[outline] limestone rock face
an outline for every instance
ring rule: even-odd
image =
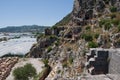
[[[104,14],[105,13],[105,9],[108,7],[105,5],[114,6],[119,10],[120,5],[120,1],[118,0],[75,0],[74,3],[74,5],[72,13],[72,17],[73,21],[72,19],[74,25],[81,25],[82,26],[87,24],[89,19],[95,18],[95,17],[97,13],[97,17],[99,12],[100,13]]]
[[[38,57],[36,58],[41,57],[43,56],[43,53],[45,53],[45,48],[51,45],[56,39],[55,37],[48,37],[46,38],[40,38],[37,44],[38,45],[33,46],[30,51],[29,54],[30,57],[36,57],[34,58]]]
[[[112,38],[114,48],[115,47],[116,48],[120,48],[120,33],[116,33],[118,34],[114,34]]]

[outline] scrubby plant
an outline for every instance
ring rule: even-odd
[[[54,39],[58,40],[58,37],[55,35],[51,35],[47,37],[51,38],[49,39]]]
[[[72,64],[74,59],[72,58],[74,57],[70,57],[69,59],[69,63]]]
[[[62,70],[58,70],[57,73],[59,74],[61,71]]]
[[[112,19],[114,20],[111,20],[111,23],[115,25],[119,25],[120,21],[120,20],[116,19]]]
[[[42,60],[46,68],[47,67],[49,66],[48,63],[49,63],[48,59],[44,59]]]
[[[45,36],[43,33],[39,33],[41,34],[34,35],[37,37],[37,41],[39,41],[39,39]]]
[[[99,21],[99,26],[101,27],[107,22],[105,21],[107,20],[103,19]]]
[[[47,49],[47,52],[49,52],[53,49],[52,48],[50,45]]]
[[[117,7],[111,6],[110,9],[111,12],[116,12],[117,11]]]
[[[101,19],[99,22],[99,26],[101,27],[107,23],[111,23],[111,19]]]
[[[29,78],[31,78],[35,76],[36,74],[36,69],[31,65],[33,64],[26,64],[25,66],[16,68],[13,72],[14,78],[16,80],[29,80]]]
[[[98,38],[100,34],[97,33],[93,36],[97,39]]]
[[[104,26],[105,31],[106,30],[109,30],[112,26],[111,22],[106,22]]]
[[[82,38],[86,40],[84,41],[92,41],[93,40],[93,36],[90,34],[82,34]]]
[[[84,29],[89,30],[92,28],[89,26],[88,26]]]
[[[69,65],[67,64],[69,63],[65,62],[62,64],[63,68],[65,68]]]
[[[98,46],[99,45],[95,42],[92,41],[88,43],[88,47],[91,48],[97,48]]]
[[[55,45],[58,46],[60,44],[60,40],[58,39],[59,40],[55,41]]]

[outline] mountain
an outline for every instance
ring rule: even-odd
[[[106,49],[115,48],[120,48],[120,1],[118,0],[74,0],[74,4],[72,12],[70,13],[60,21],[53,26],[52,28],[46,29],[45,28],[45,33],[44,35],[40,35],[37,40],[37,44],[34,44],[29,53],[25,55],[28,57],[33,57],[37,58],[39,57],[45,59],[49,60],[49,64],[52,68],[52,70],[50,74],[48,75],[47,80],[55,80],[53,79],[62,80],[60,79],[67,80],[80,80],[78,78],[87,74],[85,70],[86,54],[89,52],[90,48],[102,48]],[[100,72],[98,73],[103,73],[101,72]]]
[[[48,26],[44,26],[32,25],[28,25],[30,26],[26,25],[24,26],[9,26],[4,28],[0,28],[0,32],[9,32],[13,33],[18,32],[44,32],[45,29],[50,27]]]

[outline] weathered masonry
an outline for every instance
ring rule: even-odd
[[[86,66],[88,70],[89,73],[93,75],[100,74],[109,74],[107,73],[112,74],[120,74],[120,66],[119,68],[120,64],[120,49],[108,49],[98,48],[94,48],[89,50],[91,51],[88,53],[87,54],[87,61]]]

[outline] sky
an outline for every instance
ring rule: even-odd
[[[69,13],[72,11],[73,5],[73,0],[0,0],[0,28],[3,27],[9,26],[13,26],[30,25],[38,25],[51,26],[55,24],[55,23],[59,21]]]

